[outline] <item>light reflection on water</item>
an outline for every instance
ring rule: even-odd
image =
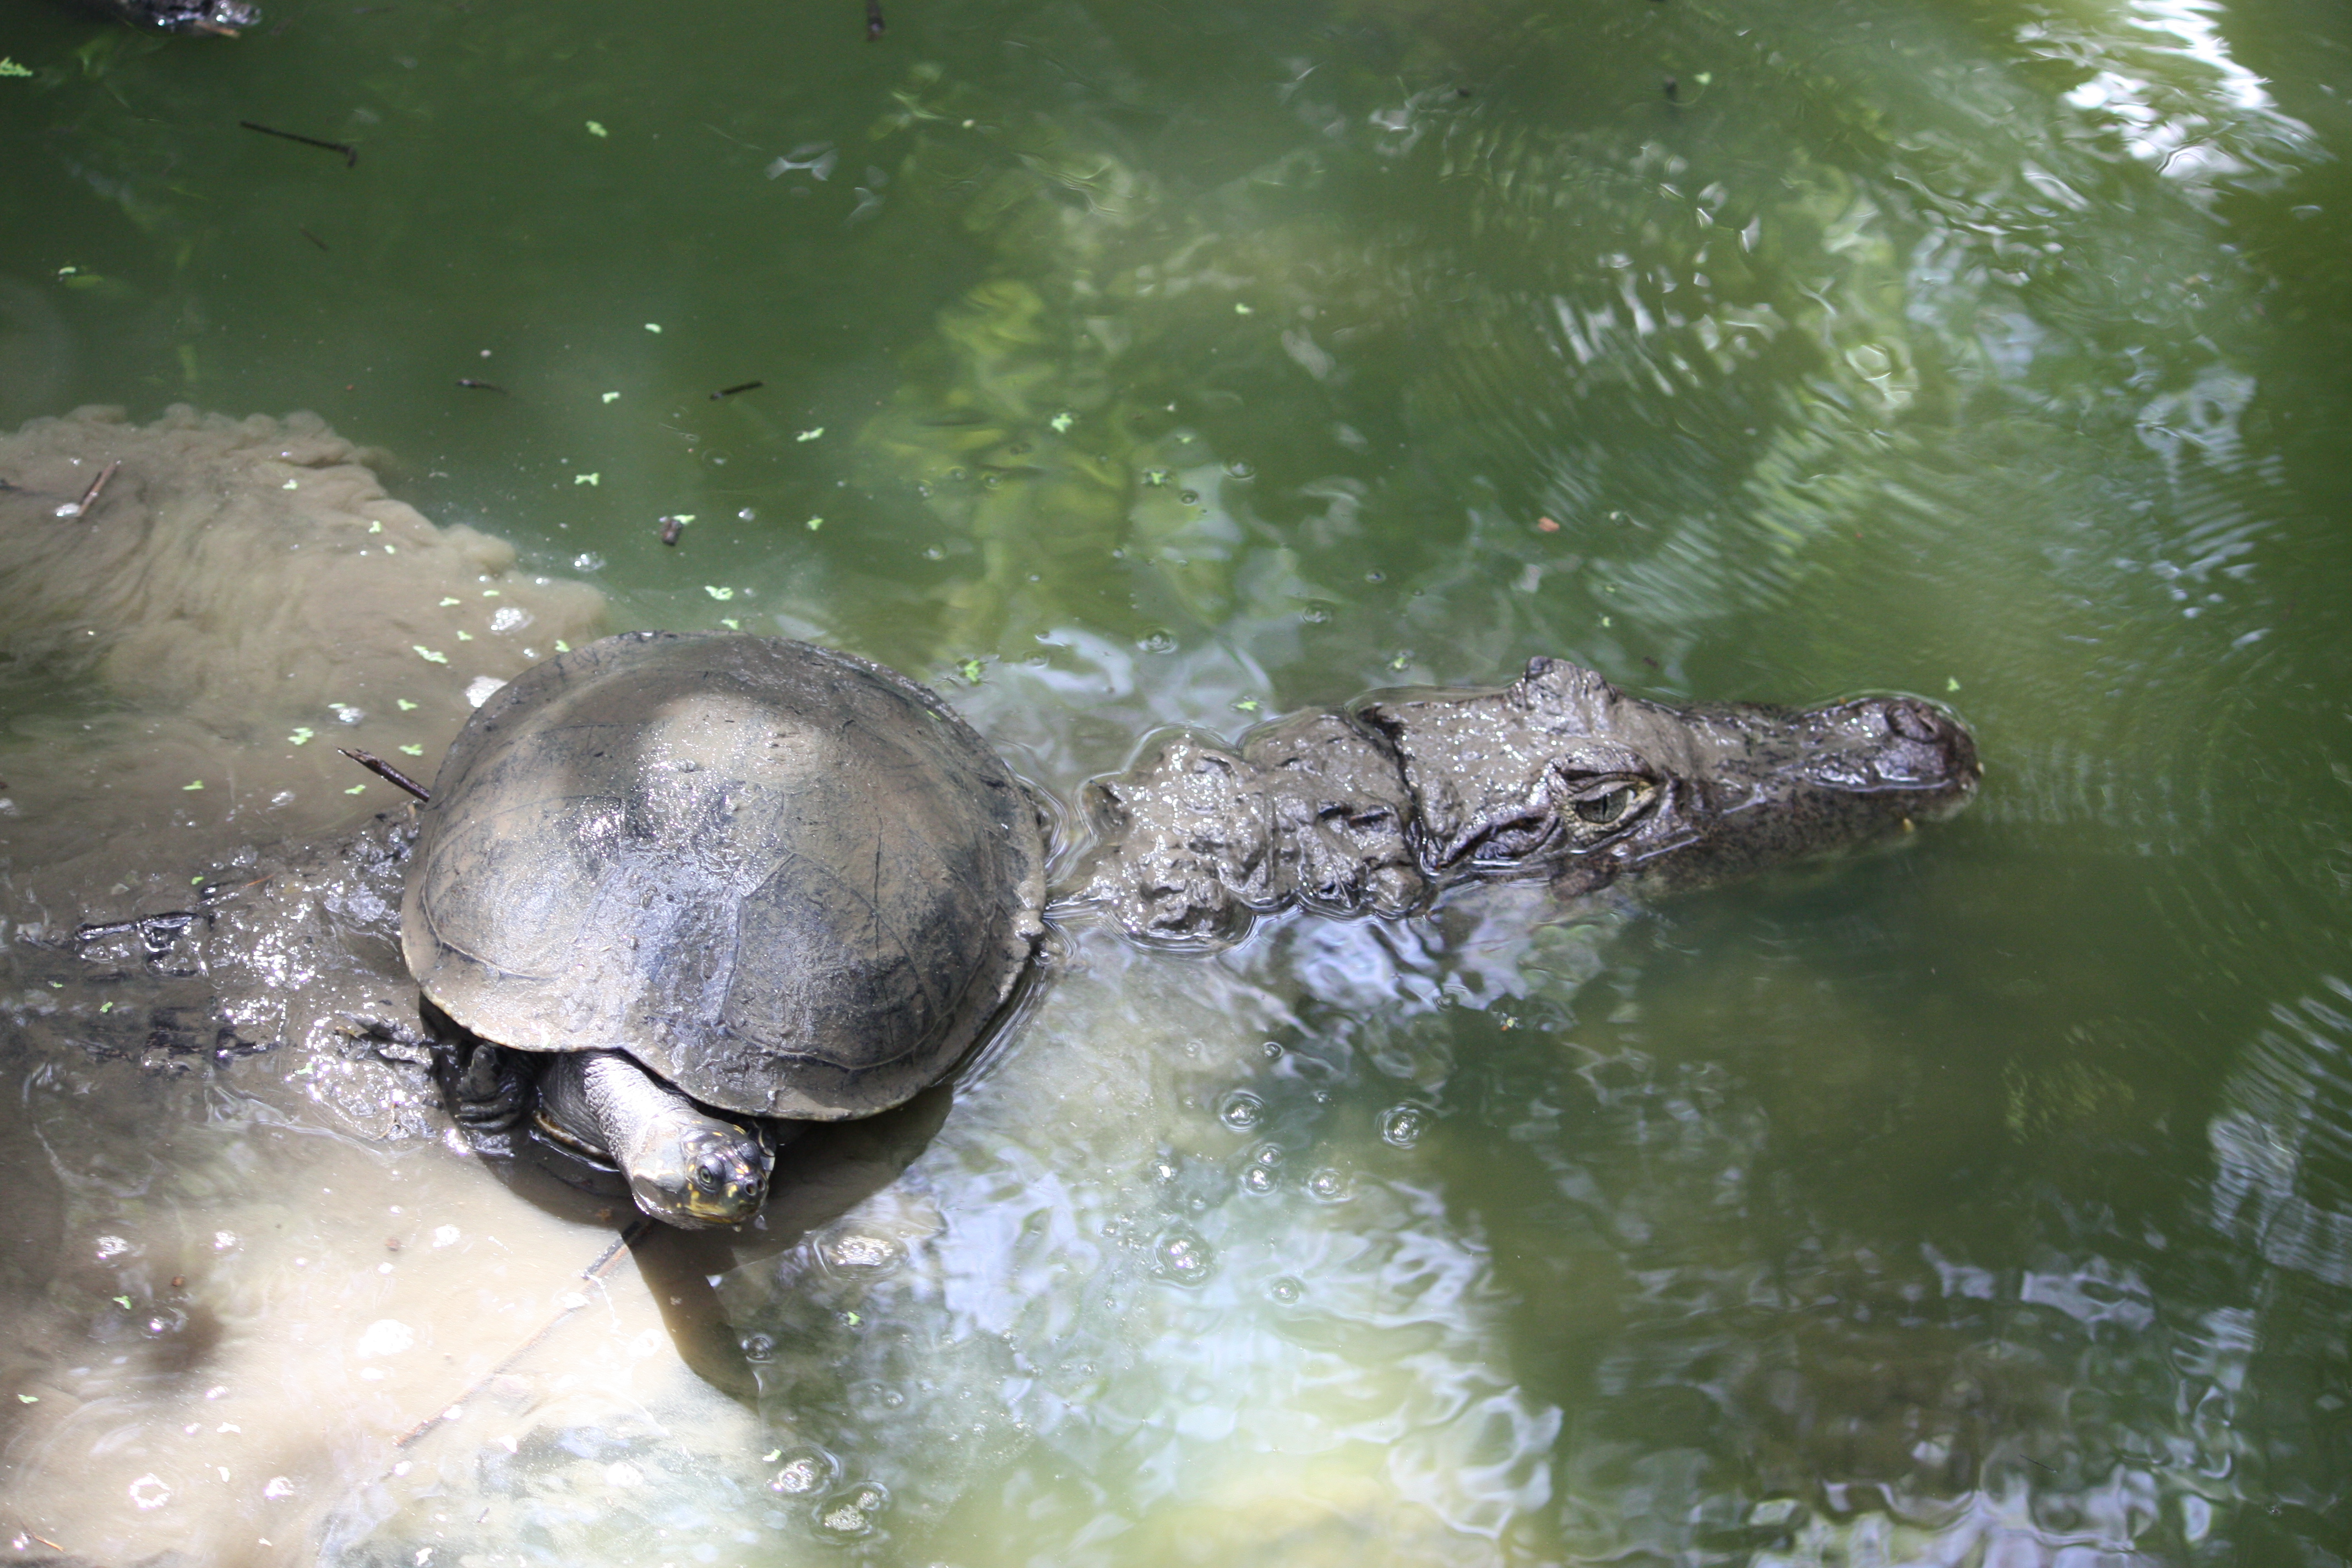
[[[214,51],[161,50],[19,6],[0,47],[37,70],[0,101],[38,221],[0,236],[0,417],[177,395],[229,411],[319,405],[432,520],[515,539],[541,636],[596,602],[537,577],[591,576],[620,621],[816,635],[925,674],[1063,798],[1170,722],[1222,730],[1387,683],[1499,680],[1540,651],[1672,699],[1916,689],[1960,709],[1990,764],[1977,807],[1898,852],[1643,912],[1492,890],[1408,926],[1278,921],[1218,961],[1137,952],[1076,922],[1032,1013],[946,1096],[803,1151],[762,1235],[618,1253],[591,1201],[501,1184],[447,1148],[418,1064],[352,1023],[401,987],[383,939],[396,866],[268,844],[257,804],[293,791],[299,837],[328,844],[365,815],[320,756],[331,709],[407,697],[425,766],[511,639],[469,600],[472,669],[405,663],[446,599],[499,585],[496,546],[415,537],[438,571],[297,589],[268,531],[323,526],[206,469],[147,590],[66,550],[8,569],[5,1058],[1,1532],[125,1564],[173,1549],[208,1562],[1543,1563],[1574,1559],[1981,1562],[2343,1554],[2347,1429],[2344,779],[2340,483],[2301,430],[2343,425],[2335,382],[2342,115],[2313,73],[2341,24],[2275,4],[1704,8],[1197,8],[1180,25],[1086,5],[895,7],[886,42],[583,3],[564,13],[319,13]],[[222,131],[257,102],[367,148],[351,172]],[[189,907],[205,920],[75,953],[75,921]],[[365,471],[342,468],[330,500],[373,506]],[[574,44],[631,37],[626,67]]]

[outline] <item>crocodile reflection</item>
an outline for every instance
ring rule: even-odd
[[[163,32],[234,37],[242,29],[257,26],[262,17],[258,7],[241,0],[76,0],[80,6],[132,25]]]
[[[1733,704],[1678,710],[1625,695],[1591,669],[1538,658],[1513,685],[1487,693],[1435,691],[1370,699],[1345,711],[1315,711],[1261,727],[1234,747],[1189,731],[1162,738],[1126,773],[1089,784],[1085,806],[1098,844],[1080,871],[1079,897],[1105,906],[1131,934],[1180,944],[1231,942],[1259,914],[1297,902],[1327,914],[1405,915],[1457,882],[1543,878],[1568,899],[1633,878],[1662,889],[1694,886],[1858,844],[1958,810],[1972,795],[1981,772],[1969,733],[1936,706],[1910,697],[1868,698],[1808,710]]]

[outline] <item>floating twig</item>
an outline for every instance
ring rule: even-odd
[[[482,390],[506,395],[506,389],[501,386],[474,378],[458,378],[456,384],[461,388]]]
[[[342,154],[348,167],[355,167],[359,156],[357,148],[348,143],[323,140],[275,129],[248,121],[239,121],[239,127]]]
[[[337,748],[341,753],[423,802],[429,802],[431,798],[429,791],[391,765],[368,752],[349,748]]]
[[[298,226],[298,231],[323,252],[331,249],[326,242],[305,226]]]
[[[866,35],[869,41],[878,40],[885,31],[886,26],[879,0],[866,0]]]
[[[678,542],[684,524],[682,520],[676,516],[664,516],[657,521],[662,524],[659,536],[662,543],[667,546],[675,546]]]
[[[716,401],[760,388],[764,385],[764,381],[754,380],[719,390],[709,395],[711,399]]]
[[[58,508],[54,515],[61,519],[71,519],[86,516],[95,506],[105,486],[121,466],[121,459],[111,461],[95,478],[78,501],[68,503]]]

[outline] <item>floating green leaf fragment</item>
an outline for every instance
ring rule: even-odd
[[[705,585],[705,590],[714,600],[724,601],[732,600],[736,590],[730,586]]]
[[[404,698],[395,700],[397,707],[404,711],[415,710],[418,705],[413,701]]]
[[[983,662],[978,657],[965,659],[959,667],[960,672],[967,682],[975,686],[981,684],[984,669]]]
[[[372,521],[368,531],[371,535],[383,532],[381,520]]]
[[[618,400],[621,395],[618,391],[607,391],[602,395],[602,401],[608,405]]]
[[[421,645],[412,645],[414,650],[422,658],[429,662],[445,665],[448,662],[446,653],[428,648]]]
[[[1711,83],[1712,77],[1710,72],[1699,72],[1693,78],[1699,86],[1704,87]]]
[[[315,735],[315,731],[309,727],[297,727],[288,737],[289,743],[299,746],[308,743]]]
[[[824,520],[821,516],[813,516],[808,519],[805,527],[812,531],[815,531],[821,529]]]
[[[696,514],[677,513],[672,515],[672,520],[682,525],[688,524],[695,521]]]
[[[0,57],[0,78],[30,78],[35,74],[32,70],[19,64],[10,58]]]
[[[735,617],[722,617],[720,621],[721,625],[733,631],[740,631],[740,622]]]
[[[387,554],[393,554],[397,553],[396,546],[388,542],[383,546],[384,552]]]
[[[656,322],[646,322],[644,327],[647,331],[657,334],[661,333],[663,330],[662,326]]]
[[[803,443],[814,440],[822,437],[825,427],[818,426],[811,429],[796,433],[795,441]]]
[[[349,787],[342,792],[348,795],[356,795],[364,793],[366,787],[363,784]]]
[[[402,753],[411,756],[420,756],[424,753],[422,746],[417,744],[404,744],[397,748]]]
[[[498,597],[502,596],[502,591],[494,588],[482,590],[482,597]]]
[[[601,475],[599,471],[574,475],[575,485],[585,484],[592,486],[600,486]]]
[[[1245,697],[1235,700],[1231,705],[1234,710],[1244,713],[1254,713],[1259,711],[1262,705],[1258,699]]]
[[[782,1450],[779,1448],[771,1451],[762,1457],[762,1462],[772,1463],[781,1458]]]
[[[1057,414],[1048,422],[1051,427],[1058,434],[1066,432],[1075,422],[1074,416],[1066,410]]]
[[[438,601],[438,607],[446,607],[458,605],[462,602],[457,597],[446,595]]]
[[[586,129],[591,135],[600,138],[604,138],[608,136],[606,129],[597,121],[592,120],[585,121]]]
[[[198,779],[183,785],[184,791],[202,791],[205,787],[204,781]]]
[[[554,646],[558,653],[567,653],[572,651],[569,643],[562,639],[555,639]]]
[[[131,1300],[126,1296],[118,1295],[110,1299],[127,1310],[132,1306]]]
[[[202,876],[199,876],[191,878],[191,886],[202,886],[204,879]]]
[[[458,640],[463,641],[474,640],[470,633],[460,628],[456,634]]]
[[[1948,677],[1947,683],[1947,692],[1958,692],[1961,689],[1956,678]]]
[[[111,1001],[101,1004],[99,1010],[103,1014],[110,1012],[114,1005]]]
[[[39,1402],[38,1396],[18,1394],[16,1397],[20,1403],[28,1405]]]
[[[1237,315],[1246,316],[1254,313],[1252,307],[1244,302],[1236,301],[1234,308]]]
[[[1171,477],[1169,471],[1164,468],[1152,468],[1144,472],[1141,478],[1146,486],[1155,488],[1164,487],[1168,484]]]
[[[1609,628],[1612,625],[1612,618],[1607,616],[1603,616],[1601,619],[1600,624],[1604,628]]]
[[[287,490],[294,490],[299,489],[299,482],[295,479],[289,478],[281,488]]]

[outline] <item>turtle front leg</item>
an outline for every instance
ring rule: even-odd
[[[664,1223],[687,1230],[737,1224],[752,1217],[762,1203],[773,1158],[772,1147],[759,1131],[713,1115],[654,1076],[623,1052],[604,1050],[562,1053],[546,1066],[539,1081],[539,1114],[562,1135],[604,1152],[625,1174],[638,1208]]]

